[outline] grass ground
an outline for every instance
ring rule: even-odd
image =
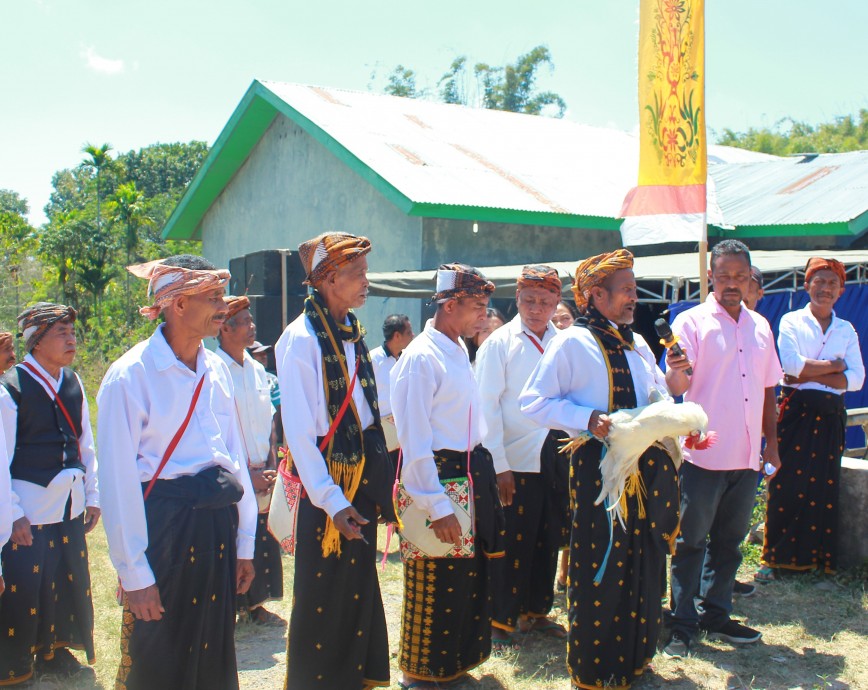
[[[794,576],[760,588],[754,597],[737,601],[734,614],[764,632],[762,643],[741,649],[719,642],[703,641],[690,659],[676,660],[655,657],[654,670],[632,686],[638,690],[660,689],[675,690],[778,690],[796,688],[815,690],[868,690],[868,570],[846,572],[833,579],[809,575]],[[567,690],[569,686],[563,641],[532,635],[517,650],[494,657],[477,669],[461,688],[487,690]],[[104,533],[99,527],[89,541],[96,621],[96,681],[69,683],[48,678],[38,681],[33,688],[77,690],[112,687],[119,655],[120,610],[114,599],[116,577],[108,559]],[[285,627],[265,627],[246,624],[239,627],[236,635],[241,687],[247,690],[282,688],[285,665]],[[390,634],[394,683],[400,678],[396,660],[401,601],[402,569],[396,554],[391,554],[385,571],[380,577]],[[748,579],[756,564],[757,549],[748,545],[741,579]],[[289,620],[290,595],[281,602],[271,602],[268,608]],[[286,592],[291,593],[292,559],[284,558]],[[566,620],[564,597],[559,595],[554,613],[563,624]]]

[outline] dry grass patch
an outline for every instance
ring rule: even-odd
[[[807,690],[868,689],[868,597],[865,569],[834,579],[807,575],[792,577],[760,588],[753,598],[737,600],[734,614],[765,633],[762,643],[739,649],[720,642],[702,641],[691,658],[675,661],[658,655],[653,662],[655,672],[634,684],[635,689],[780,690],[796,688]],[[471,678],[461,686],[461,690],[565,690],[569,688],[564,641],[533,634],[519,648],[494,657],[471,673]],[[114,599],[116,576],[108,558],[104,532],[98,528],[89,540],[96,621],[96,682],[73,683],[45,677],[31,687],[55,690],[81,690],[113,687],[119,655],[120,609]],[[239,626],[236,635],[241,687],[247,690],[271,690],[284,686],[286,627]],[[380,580],[389,625],[393,684],[400,678],[396,663],[402,591],[402,570],[397,554],[392,553]],[[291,609],[292,559],[284,558],[286,595],[283,601],[269,603],[268,608],[288,620]],[[564,595],[557,596],[555,613],[560,623],[566,623]],[[754,554],[749,554],[741,577],[749,578]],[[380,548],[385,546],[381,533]]]

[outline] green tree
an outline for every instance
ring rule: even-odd
[[[868,109],[860,109],[857,119],[850,115],[836,117],[830,122],[813,125],[790,118],[784,118],[771,127],[750,128],[742,133],[725,128],[716,143],[776,155],[788,155],[802,153],[825,153],[842,152],[868,149]]]
[[[87,154],[90,158],[84,163],[93,167],[96,172],[96,217],[97,233],[101,228],[101,175],[102,169],[110,162],[109,151],[113,149],[110,144],[104,143],[101,148],[88,143],[83,147],[82,152]]]
[[[397,65],[388,77],[388,80],[384,90],[386,94],[394,96],[413,98],[419,98],[422,94],[417,90],[416,83],[416,75],[414,70],[406,68],[402,65]]]
[[[152,220],[147,214],[144,194],[137,189],[135,182],[129,182],[119,185],[113,197],[113,220],[124,227],[123,243],[126,257],[125,265],[132,264],[140,243],[139,228],[152,222]],[[131,275],[125,270],[125,301],[127,309],[128,321],[131,322],[130,287]]]
[[[30,283],[38,272],[38,268],[33,260],[33,253],[36,245],[35,230],[26,217],[29,211],[29,206],[26,200],[12,190],[0,189],[0,268],[2,296],[0,300],[0,329],[11,329],[22,304],[28,300],[32,290]]]
[[[439,92],[440,99],[445,103],[452,104],[467,104],[466,71],[467,56],[459,56],[453,60],[448,71],[442,76],[438,82]]]

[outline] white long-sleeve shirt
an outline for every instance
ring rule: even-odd
[[[466,348],[434,328],[433,321],[428,321],[423,331],[403,352],[391,375],[391,402],[402,453],[402,480],[405,488],[421,508],[427,511],[432,522],[453,513],[452,504],[438,478],[433,450],[470,450],[483,441],[485,429],[480,397]]]
[[[779,329],[778,346],[782,368],[787,375],[800,376],[807,359],[830,361],[843,358],[847,367],[844,373],[847,383],[846,389],[837,389],[815,382],[796,384],[796,388],[818,390],[840,394],[846,391],[856,391],[862,388],[865,377],[865,369],[857,334],[850,322],[839,318],[833,312],[832,321],[825,333],[810,309],[810,302],[804,308],[787,313],[781,319]]]
[[[589,420],[594,410],[609,411],[609,378],[604,356],[591,332],[585,327],[571,327],[561,332],[549,345],[520,395],[521,411],[539,424],[547,428],[564,430],[572,436],[587,430]],[[650,391],[655,389],[663,396],[669,396],[664,375],[657,365],[653,354],[642,336],[635,333],[635,350],[629,350],[625,353],[630,368],[639,407],[648,404]]]
[[[243,364],[240,365],[220,347],[215,352],[226,364],[232,378],[234,388],[236,417],[240,428],[241,440],[249,466],[260,467],[266,463],[270,452],[273,417],[276,410],[271,401],[271,386],[265,368],[244,350],[243,355]]]
[[[67,501],[71,499],[70,516],[77,517],[84,511],[86,506],[100,507],[100,500],[97,473],[97,461],[87,399],[82,382],[76,373],[76,378],[82,390],[82,431],[79,441],[81,456],[80,460],[86,469],[68,468],[61,470],[46,488],[28,481],[11,479],[11,509],[13,522],[23,517],[27,518],[31,525],[54,524],[63,521]],[[0,415],[3,424],[9,465],[13,460],[17,439],[18,406],[4,386],[0,386]],[[45,391],[52,401],[63,382],[64,372],[61,368],[59,379],[55,379],[44,369],[32,355],[28,354],[18,366],[19,375],[32,377]],[[30,364],[49,382],[50,386],[34,375],[23,364]]]
[[[519,314],[503,327],[495,330],[483,343],[476,356],[475,373],[482,401],[482,410],[487,429],[483,444],[491,452],[497,474],[512,471],[537,473],[540,469],[540,452],[548,432],[521,412],[518,397],[543,354],[538,348],[545,348],[559,332],[550,321],[541,342],[523,323]]]
[[[281,413],[283,421],[285,441],[304,487],[313,504],[322,509],[331,517],[350,505],[340,486],[335,484],[316,442],[318,436],[325,436],[329,428],[322,369],[322,351],[317,337],[307,317],[301,313],[285,330],[275,346],[275,352],[281,396]],[[363,387],[357,379],[353,389],[352,402],[358,413],[363,430],[375,423],[373,413],[364,395]],[[353,377],[356,353],[355,344],[342,340],[349,378]],[[352,415],[352,408],[348,407],[345,414]]]
[[[391,372],[399,359],[391,355],[385,344],[370,351],[376,381],[378,396],[378,404],[381,417],[386,417],[391,415],[392,411],[390,399],[390,384]]]
[[[252,559],[258,511],[239,431],[233,403],[233,385],[228,369],[219,357],[200,344],[194,373],[179,360],[165,339],[162,324],[149,339],[137,344],[111,365],[104,378],[98,394],[98,443],[103,460],[99,467],[103,517],[111,559],[126,590],[136,591],[154,584],[155,579],[145,554],[149,542],[141,484],[153,477],[168,446],[187,414],[199,379],[205,377],[198,401],[185,432],[158,478],[165,479],[194,475],[210,467],[219,466],[232,473],[245,490],[238,504],[239,523],[236,541],[238,559]]]

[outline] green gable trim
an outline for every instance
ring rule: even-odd
[[[623,220],[610,218],[538,211],[519,210],[503,208],[427,203],[413,203],[409,212],[410,216],[508,224],[535,225],[556,227],[593,229],[618,231]]]
[[[794,237],[817,236],[852,236],[848,222],[833,222],[831,223],[818,223],[770,225],[740,225],[733,229],[722,229],[716,226],[714,236],[738,239],[756,237]]]
[[[200,223],[205,214],[247,158],[277,114],[275,108],[257,95],[252,86],[245,95],[211,149],[205,161],[164,226],[162,233],[163,239],[201,239]]]

